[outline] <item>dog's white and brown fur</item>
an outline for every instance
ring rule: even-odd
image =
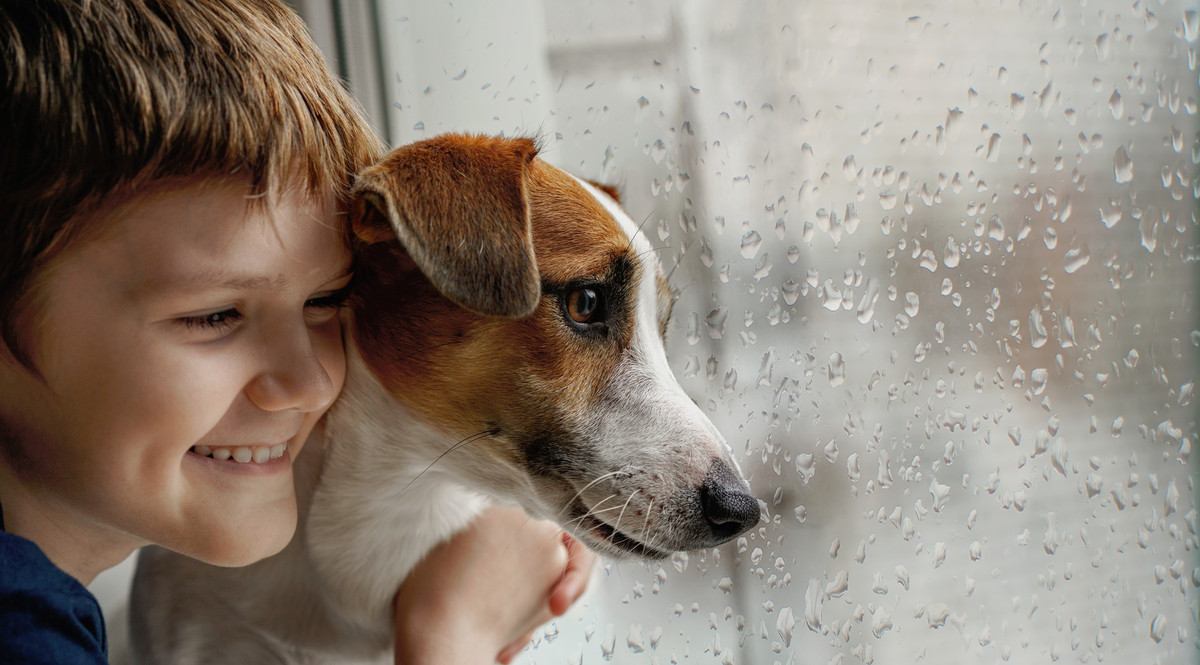
[[[155,664],[378,662],[387,655],[392,639],[391,600],[401,581],[427,551],[466,525],[489,500],[516,501],[532,514],[558,520],[596,551],[612,556],[663,557],[674,551],[715,546],[757,523],[759,510],[717,430],[674,380],[662,344],[672,299],[655,254],[611,193],[538,160],[532,140],[449,135],[399,148],[360,176],[351,228],[358,255],[356,292],[347,318],[349,367],[344,393],[294,464],[301,514],[297,536],[281,554],[243,569],[219,569],[153,548],[142,553],[134,587],[131,627],[137,663]]]

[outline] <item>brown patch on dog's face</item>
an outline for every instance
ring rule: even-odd
[[[615,219],[570,176],[536,159],[528,169],[526,182],[534,247],[543,294],[532,316],[521,319],[486,318],[458,306],[443,297],[396,243],[378,243],[361,250],[354,307],[356,341],[367,363],[397,401],[412,408],[426,420],[448,427],[459,438],[487,430],[494,436],[473,445],[491,447],[488,452],[539,472],[584,477],[587,463],[580,448],[571,446],[573,433],[593,427],[597,404],[633,338],[639,274],[630,245]],[[601,301],[598,322],[583,327],[572,320],[564,303],[579,289],[589,290]]]

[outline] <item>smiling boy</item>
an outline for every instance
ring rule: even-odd
[[[281,551],[296,529],[297,511],[291,464],[341,389],[346,367],[338,309],[353,280],[341,217],[352,175],[382,150],[346,92],[331,79],[298,18],[274,0],[0,0],[0,76],[7,92],[0,100],[0,211],[0,605],[0,662],[105,662],[104,619],[83,585],[142,545],[154,543],[212,564],[236,567]],[[563,540],[554,532],[514,550],[505,575],[525,575],[555,587],[551,608],[560,614],[582,591],[580,566],[565,568]],[[432,560],[420,571],[443,609],[470,595],[486,603],[489,589],[455,586],[456,572]],[[456,662],[490,662],[506,643],[532,627],[522,620],[488,629],[471,654],[456,646]],[[495,554],[478,548],[486,523],[464,536],[457,556],[439,557],[467,567]],[[521,617],[548,618],[543,595],[505,599]],[[397,626],[414,625],[404,613],[419,605],[410,599],[398,603]],[[445,623],[470,630],[473,615],[466,609]],[[435,648],[407,648],[427,662],[439,662]],[[515,517],[499,515],[494,529],[505,530]]]

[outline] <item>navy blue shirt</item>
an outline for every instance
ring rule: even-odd
[[[107,663],[107,649],[104,623],[100,608],[94,596],[79,582],[54,565],[34,543],[26,539],[4,532],[3,515],[0,509],[0,663],[7,665],[102,665]]]

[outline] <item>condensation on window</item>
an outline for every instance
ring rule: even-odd
[[[619,185],[680,293],[667,345],[675,374],[725,435],[764,506],[761,525],[725,547],[675,556],[661,563],[607,563],[584,605],[551,624],[521,658],[527,663],[1192,663],[1198,655],[1196,459],[1197,281],[1200,138],[1197,114],[1200,20],[1195,4],[1173,0],[1098,2],[592,2],[528,0],[496,7],[468,2],[433,10],[414,3],[385,3],[382,15],[397,41],[392,115],[400,143],[456,128],[541,135],[546,158],[575,173]],[[439,41],[445,59],[433,61],[418,41]]]

